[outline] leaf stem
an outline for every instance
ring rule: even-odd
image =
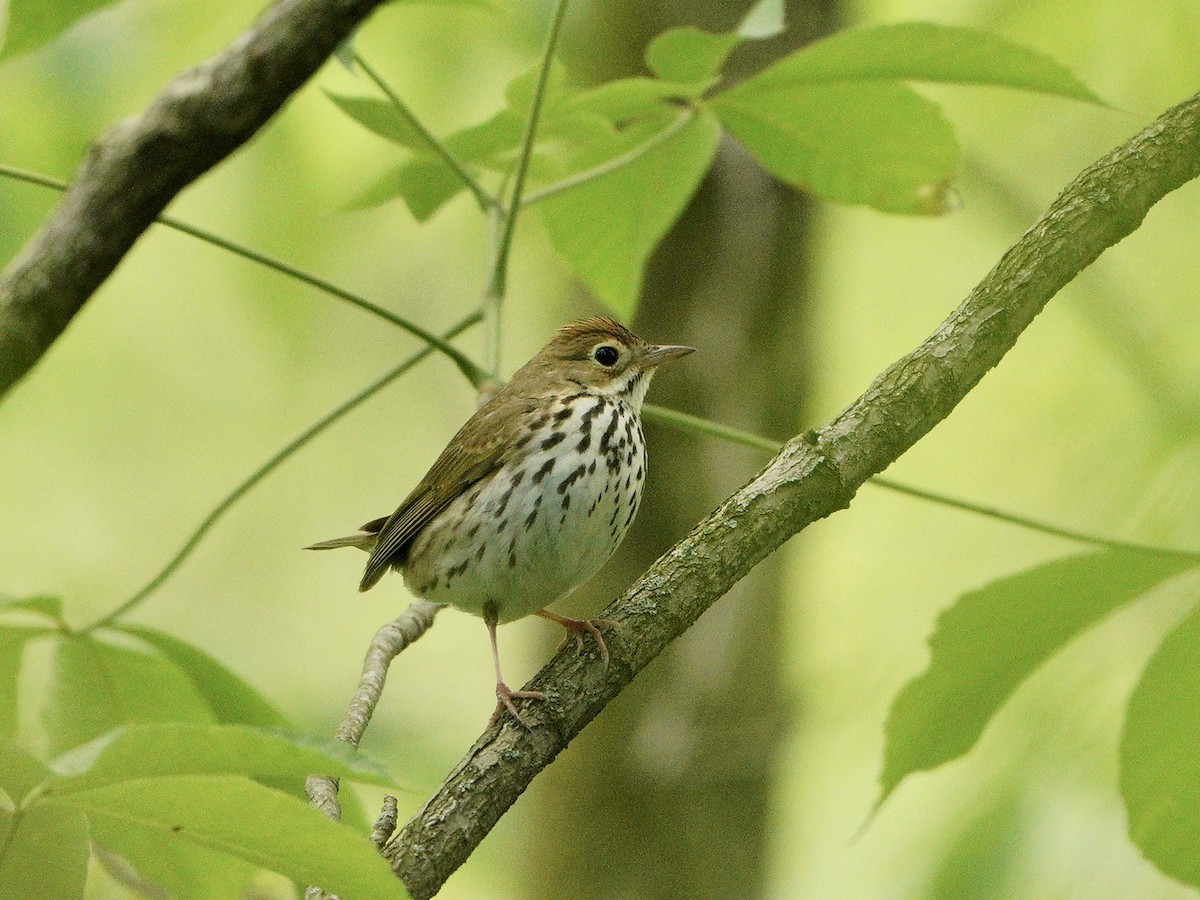
[[[1147,554],[1179,556],[1200,560],[1199,552],[1124,541],[1070,529],[999,509],[915,487],[881,476],[874,476],[867,482],[878,487],[1046,534],[1084,544]],[[776,454],[784,445],[768,438],[688,414],[646,403],[642,409],[642,418],[661,424],[711,436],[770,454]]]
[[[487,191],[441,140],[425,127],[403,101],[357,51],[353,52],[353,60],[388,99],[401,117],[417,132],[426,143],[446,164],[459,178],[475,197],[481,209],[485,212],[500,207],[499,201]]]
[[[412,334],[453,361],[468,380],[476,387],[486,380],[484,371],[459,349],[414,323],[328,281],[275,258],[170,216],[159,215],[155,222],[198,239],[293,278],[368,312]],[[68,183],[38,173],[0,164],[0,176],[60,191],[66,190]]]
[[[216,523],[232,506],[275,469],[322,432],[391,383],[433,352],[433,346],[426,346],[350,398],[327,413],[265,462],[228,495],[210,512],[180,549],[149,582],[123,603],[102,618],[83,629],[84,633],[112,625],[154,593],[174,574]],[[481,319],[478,311],[466,317],[446,332],[443,340],[450,340]]]
[[[609,174],[635,161],[657,147],[665,143],[683,129],[696,116],[696,110],[692,107],[688,107],[669,125],[643,143],[618,156],[598,165],[531,192],[527,194],[521,204],[522,208],[527,207],[553,196]]]
[[[510,198],[505,213],[500,221],[491,281],[484,295],[484,323],[488,348],[487,355],[488,369],[495,378],[499,372],[500,318],[502,302],[505,295],[509,256],[516,224],[519,214],[541,113],[544,103],[553,58],[561,33],[568,0],[556,0],[550,29],[543,52],[541,65],[531,102]]]
[[[1084,544],[1151,555],[1164,555],[1192,559],[1200,561],[1200,552],[1125,541],[1074,530],[1041,521],[1022,515],[915,487],[881,476],[874,476],[868,482],[881,488],[991,518],[1021,527]]]

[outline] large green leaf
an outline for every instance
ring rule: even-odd
[[[7,796],[13,806],[22,802],[31,791],[52,777],[52,773],[43,763],[8,739],[0,735],[0,788]],[[0,810],[8,804],[0,800]]]
[[[938,106],[902,84],[847,82],[804,85],[750,80],[716,97],[711,104],[724,126],[779,179],[835,202],[868,205],[890,213],[937,214],[946,210],[949,183],[958,169],[958,150],[953,131]]]
[[[1200,888],[1200,609],[1194,610],[1164,641],[1150,661],[1130,699],[1120,746],[1120,787],[1127,811],[1131,838],[1147,858],[1168,875]]]
[[[158,721],[211,722],[214,716],[191,682],[181,670],[158,654],[143,652],[83,635],[63,635],[55,640],[50,690],[43,713],[50,753],[54,755],[89,741],[121,725]]]
[[[886,743],[881,781],[882,798],[887,796],[907,774],[935,767],[966,753],[977,741],[986,725],[1018,686],[1039,666],[1075,636],[1118,607],[1143,594],[1165,580],[1197,564],[1187,557],[1108,550],[1049,562],[961,596],[954,605],[940,615],[930,643],[931,661],[926,671],[905,686],[893,702],[886,725]]]
[[[149,883],[142,892],[149,898],[161,897],[164,891],[171,900],[226,900],[260,896],[247,890],[260,868],[241,859],[194,843],[164,838],[159,830],[142,826],[112,817],[95,817],[91,822],[91,837],[99,848],[98,861],[110,868],[118,868],[125,883],[141,881]],[[113,854],[119,858],[119,862],[112,859]],[[135,874],[130,878],[130,866]]]
[[[539,205],[553,244],[596,295],[620,316],[630,318],[636,306],[644,265],[651,251],[681,213],[709,167],[719,139],[720,127],[712,115],[701,110],[666,140],[610,172],[543,200]],[[665,108],[660,115],[629,129],[608,145],[585,150],[571,160],[570,170],[578,174],[646,145],[684,113]]]
[[[145,854],[154,852],[157,842],[147,837],[156,834],[160,841],[175,841],[236,856],[250,864],[282,873],[300,885],[318,884],[348,900],[405,896],[400,883],[371,844],[350,827],[330,820],[301,800],[239,776],[186,775],[173,777],[136,779],[52,798],[46,802],[84,811],[108,847],[125,856],[139,869],[147,872]],[[135,838],[123,842],[126,833]]]
[[[200,648],[159,630],[143,626],[121,626],[120,630],[132,635],[153,647],[189,678],[195,691],[204,699],[218,722],[251,725],[263,728],[286,730],[295,728],[290,719],[260,693],[257,689]]]
[[[1104,102],[1064,67],[1042,54],[989,33],[958,27],[919,22],[847,29],[811,44],[780,61],[746,82],[760,87],[868,80],[913,80],[1011,87],[1096,103]]]
[[[313,772],[391,787],[393,781],[385,769],[348,745],[335,740],[270,732],[240,725],[210,725],[179,723],[160,723],[124,727],[67,753],[50,763],[53,770],[64,777],[53,785],[55,795],[131,778],[193,774],[239,774],[257,778],[293,778],[298,785]]]
[[[35,805],[17,812],[0,809],[0,897],[18,899],[72,900],[83,896],[89,854],[87,821],[83,814],[73,809],[43,805]]]
[[[105,6],[112,5],[115,0],[8,0],[7,30],[0,31],[0,61],[40,46],[52,40],[87,15]],[[4,27],[4,17],[0,15],[0,30]],[[0,4],[0,13],[4,6]]]

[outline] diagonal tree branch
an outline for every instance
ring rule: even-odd
[[[481,841],[534,777],[653,659],[758,562],[807,525],[849,505],[860,485],[889,465],[946,416],[1003,356],[1054,294],[1109,247],[1132,232],[1161,197],[1200,174],[1200,94],[1171,109],[1129,141],[1085,170],[1006,254],[980,284],[925,342],[882,373],[863,395],[824,427],[791,440],[759,474],[721,505],[601,614],[621,624],[608,640],[613,659],[606,671],[593,659],[561,651],[527,686],[545,692],[550,702],[529,706],[523,712],[532,727],[527,731],[508,720],[487,730],[412,820],[384,846],[384,854],[415,898],[430,898]]]
[[[32,367],[175,195],[250,139],[382,0],[278,0],[248,29],[217,56],[180,75],[166,85],[141,114],[113,125],[89,148],[69,188],[41,230],[0,276],[0,397]]]

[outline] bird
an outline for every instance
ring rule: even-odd
[[[356,534],[310,545],[314,551],[352,546],[370,553],[358,589],[368,591],[390,570],[398,570],[411,593],[430,602],[446,604],[482,618],[488,630],[496,679],[493,725],[506,711],[528,728],[513,700],[545,700],[541,692],[509,689],[501,673],[496,626],[535,614],[564,626],[582,651],[584,632],[594,637],[602,663],[607,666],[609,653],[601,631],[615,623],[562,616],[547,609],[595,575],[620,544],[633,521],[641,499],[648,461],[639,411],[658,366],[694,352],[691,346],[649,344],[613,318],[597,316],[565,325],[461,426],[425,475],[391,515],[368,521]]]

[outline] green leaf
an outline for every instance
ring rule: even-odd
[[[672,82],[638,76],[610,81],[590,89],[573,94],[563,100],[560,109],[597,115],[615,123],[622,123],[651,114],[660,114],[664,103],[674,100],[694,100],[715,83],[715,79],[707,78],[694,82]]]
[[[1120,745],[1120,789],[1127,809],[1130,837],[1149,861],[1169,876],[1194,886],[1200,886],[1200,609],[1195,610],[1168,635],[1149,662],[1130,699]]]
[[[298,785],[312,772],[386,786],[394,783],[384,767],[346,744],[335,740],[265,731],[241,725],[209,725],[178,723],[125,726],[88,744],[75,748],[52,762],[50,767],[64,778],[53,788],[55,794],[89,788],[104,783],[143,777],[200,774],[238,774],[256,778],[291,778]]]
[[[203,698],[218,722],[250,725],[264,728],[286,730],[295,728],[292,721],[254,687],[203,650],[157,629],[141,626],[120,626],[120,630],[132,635],[154,648],[187,676],[196,692]]]
[[[940,214],[950,206],[950,182],[958,168],[958,149],[952,129],[937,106],[904,85],[886,82],[868,83],[849,82],[805,85],[760,81],[757,77],[717,96],[710,104],[724,125],[775,177],[831,201],[867,205],[889,212],[916,214]]]
[[[815,42],[781,60],[748,81],[761,87],[849,81],[898,79],[1010,87],[1103,104],[1102,100],[1065,68],[1043,54],[988,33],[960,27],[917,22],[848,29]]]
[[[647,47],[646,60],[648,68],[661,79],[680,82],[697,81],[713,77],[719,73],[728,55],[743,40],[737,33],[715,34],[690,26],[671,29],[657,36]]]
[[[498,112],[483,122],[462,129],[446,137],[445,146],[459,161],[480,162],[515,148],[520,144],[524,131],[524,122],[520,116],[507,109]]]
[[[53,633],[45,629],[4,626],[0,626],[0,737],[12,737],[17,732],[19,703],[18,683],[26,645],[31,640]]]
[[[616,170],[543,200],[539,205],[553,245],[598,297],[621,317],[628,319],[635,309],[646,260],[653,249],[681,213],[711,163],[721,131],[713,116],[702,110],[671,137]],[[572,159],[571,172],[581,172],[629,152],[673,125],[663,118],[680,113],[663,109],[664,116],[625,131],[613,145],[587,149]]]
[[[47,733],[50,753],[54,755],[89,741],[121,725],[155,721],[211,722],[213,715],[185,674],[159,655],[142,652],[82,635],[66,635],[56,638],[52,663],[52,680],[43,718]]]
[[[51,898],[57,900],[83,897],[89,853],[87,820],[78,810],[39,804],[17,812],[0,810],[0,898]]]
[[[930,900],[1005,900],[1019,895],[1013,877],[1022,861],[1021,835],[1023,820],[1017,798],[1011,791],[1006,790],[989,803],[985,798],[982,810],[979,801],[968,805],[968,815],[973,816],[941,852],[941,857],[928,889],[923,895]]]
[[[159,831],[106,817],[91,821],[92,840],[100,848],[96,855],[99,862],[111,870],[118,870],[124,883],[142,881],[141,894],[153,899],[164,894],[172,900],[228,900],[232,898],[253,898],[261,895],[247,890],[260,868],[236,857],[185,841],[164,839]]]
[[[363,209],[379,205],[401,197],[415,218],[421,222],[427,221],[447,202],[464,189],[464,183],[441,160],[419,157],[390,170],[368,188],[351,200],[347,207],[351,209]]]
[[[325,90],[326,96],[341,110],[352,119],[373,133],[416,152],[426,151],[429,146],[428,142],[406,117],[402,116],[390,101],[369,97],[348,95]]]
[[[7,30],[0,30],[0,60],[6,59],[48,43],[87,15],[103,7],[113,4],[113,0],[22,0],[8,0]],[[4,17],[0,14],[0,29],[4,27]]]
[[[31,791],[52,777],[51,771],[40,761],[6,738],[0,736],[0,787],[14,806],[21,803]],[[0,809],[4,808],[4,803],[0,801]]]
[[[279,872],[301,885],[317,884],[348,899],[404,897],[403,887],[371,844],[350,827],[331,821],[302,801],[239,776],[186,775],[174,777],[136,779],[54,798],[47,802],[83,811],[103,837],[103,842],[144,871],[146,851],[153,852],[152,834],[164,842],[177,842],[233,855],[251,864]],[[125,844],[122,839],[126,833],[137,837]]]
[[[505,88],[504,95],[507,107],[523,121],[529,112],[542,67],[540,61],[511,80]],[[542,110],[543,114],[554,107],[559,100],[566,94],[566,70],[556,59],[552,59],[547,78]]]
[[[4,597],[0,602],[0,612],[17,611],[26,611],[38,613],[58,623],[63,622],[62,611],[62,599],[56,596],[40,595],[26,598],[14,598]]]
[[[1197,565],[1186,557],[1108,550],[1049,562],[962,595],[954,605],[940,615],[930,643],[931,661],[926,671],[905,686],[893,702],[886,725],[886,743],[881,781],[881,801],[911,772],[931,769],[966,753],[976,743],[985,726],[1019,685],[1068,641],[1118,607],[1138,597],[1168,578]]]

